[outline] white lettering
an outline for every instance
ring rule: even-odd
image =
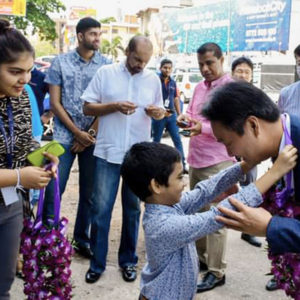
[[[279,1],[274,1],[272,2],[267,4],[252,6],[241,6],[239,10],[239,14],[242,15],[261,14],[265,14],[277,12],[277,13],[281,13],[284,11],[286,4],[285,2]]]

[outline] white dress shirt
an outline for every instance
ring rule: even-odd
[[[151,137],[151,118],[145,112],[145,108],[150,105],[154,105],[163,108],[161,85],[159,78],[153,71],[148,70],[144,70],[137,74],[131,75],[125,66],[125,62],[114,64],[101,67],[97,72],[81,97],[83,102],[96,103],[107,103],[123,101],[128,101],[132,102],[138,106],[134,114],[129,115],[125,115],[120,112],[111,113],[100,117],[96,144],[94,154],[95,156],[106,160],[111,163],[121,164],[124,156],[126,152],[133,144],[144,141],[149,141]]]

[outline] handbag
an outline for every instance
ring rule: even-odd
[[[73,251],[71,244],[67,238],[67,227],[68,221],[65,217],[60,219],[60,202],[59,181],[58,172],[55,181],[54,212],[53,218],[47,219],[47,222],[43,222],[42,217],[44,202],[45,189],[42,189],[40,193],[36,217],[29,217],[24,219],[24,226],[21,235],[21,252],[23,255],[24,293],[27,297],[27,300],[47,299],[56,300],[66,300],[71,299],[72,295],[71,272],[70,268]]]

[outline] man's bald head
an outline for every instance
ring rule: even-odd
[[[137,35],[133,37],[132,37],[129,42],[127,47],[126,52],[132,52],[136,51],[136,49],[141,47],[142,48],[146,49],[152,52],[153,51],[153,47],[152,43],[149,38],[146,37],[142,35]]]
[[[139,35],[140,36],[135,36],[130,40],[128,45],[126,49],[126,54],[127,58],[126,62],[126,66],[129,72],[133,75],[142,71],[145,67],[149,61],[152,55],[153,51],[153,47],[152,43],[147,37]]]

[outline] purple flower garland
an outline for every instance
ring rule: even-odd
[[[71,272],[70,268],[73,249],[70,243],[66,237],[66,231],[68,220],[62,217],[57,228],[50,226],[45,226],[40,222],[36,223],[31,219],[24,220],[24,228],[21,237],[21,251],[24,260],[23,271],[25,279],[24,292],[28,300],[36,300],[40,299],[55,300],[67,300],[72,298]]]
[[[296,253],[288,253],[277,255],[273,255],[269,248],[268,253],[268,257],[271,261],[271,271],[275,278],[277,282],[279,288],[283,289],[287,295],[292,297],[293,299],[300,300],[300,254]],[[300,216],[300,207],[295,205],[293,198],[287,190],[287,188],[281,188],[281,184],[278,184],[275,186],[264,195],[264,201],[262,206],[266,209],[273,215],[278,215],[284,217],[294,218]]]
[[[72,296],[71,271],[70,266],[73,253],[73,249],[66,236],[68,220],[65,218],[60,219],[59,215],[60,209],[59,179],[57,172],[57,177],[55,181],[54,211],[54,215],[53,219],[48,219],[47,222],[43,222],[42,219],[44,200],[44,189],[41,190],[39,200],[36,220],[28,218],[24,220],[24,227],[21,236],[21,246],[20,250],[23,255],[24,265],[23,263],[24,282],[24,292],[27,296],[27,300],[69,300]],[[47,168],[51,168],[50,164]]]

